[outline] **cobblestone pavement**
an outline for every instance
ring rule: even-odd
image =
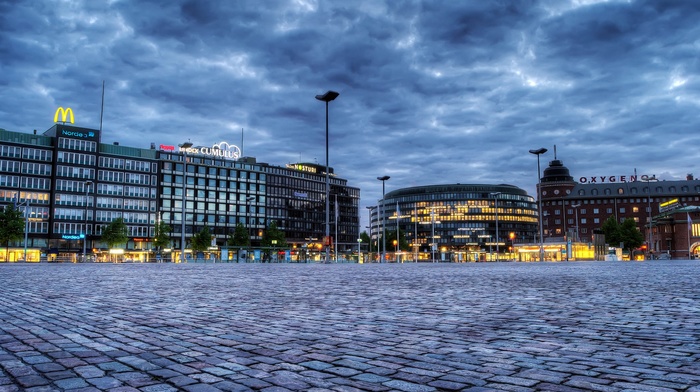
[[[349,264],[0,264],[0,391],[261,391],[488,391],[700,391],[700,261],[647,261],[633,262],[519,263],[359,265]]]

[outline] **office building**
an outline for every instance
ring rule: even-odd
[[[256,162],[255,158],[241,157],[239,148],[224,142],[203,146],[152,145],[147,149],[101,143],[101,131],[64,124],[56,124],[42,134],[13,132],[0,129],[0,205],[15,204],[27,217],[27,239],[12,243],[7,252],[0,252],[0,261],[14,261],[26,259],[30,261],[105,261],[112,260],[153,261],[157,254],[152,244],[156,222],[163,221],[170,226],[171,246],[162,252],[165,260],[180,260],[184,237],[187,259],[193,259],[189,245],[192,236],[207,226],[213,235],[211,246],[205,258],[234,260],[232,253],[222,251],[237,224],[242,223],[250,234],[251,248],[259,247],[263,231],[273,221],[283,231],[291,248],[284,260],[295,260],[302,248],[314,249],[305,253],[306,261],[321,256],[315,244],[323,235],[324,215],[317,213],[317,204],[323,203],[325,172],[311,172],[308,165],[293,164],[282,167]],[[348,253],[359,234],[359,189],[348,186],[347,181],[332,175],[331,204],[338,213],[337,226],[338,237],[336,253]],[[118,249],[108,249],[100,237],[104,228],[117,218],[123,219],[128,231],[128,242]]]
[[[464,184],[448,184],[411,187],[391,191],[370,210],[370,228],[372,260],[377,261],[381,252],[382,234],[395,239],[398,225],[399,238],[405,238],[411,250],[400,251],[398,256],[394,254],[395,244],[387,242],[387,261],[501,261],[518,259],[513,249],[513,243],[532,240],[537,233],[537,206],[534,199],[523,190],[512,185]]]

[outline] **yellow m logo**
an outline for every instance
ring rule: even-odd
[[[74,124],[74,117],[72,109],[69,107],[64,110],[64,108],[63,107],[59,107],[56,111],[55,113],[54,120],[55,123],[58,122],[59,115],[62,117],[61,122],[65,123],[66,121],[66,117],[69,116],[70,122],[72,124]]]

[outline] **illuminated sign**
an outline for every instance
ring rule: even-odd
[[[91,139],[96,137],[95,133],[90,131],[88,132],[83,132],[74,130],[62,129],[61,128],[60,136],[63,136],[75,138],[89,138]]]
[[[633,182],[637,181],[637,176],[635,175],[626,176],[603,176],[585,177],[581,177],[578,182],[582,184],[591,183],[604,183],[627,182]]]
[[[664,212],[673,209],[679,205],[679,201],[677,198],[670,200],[660,203],[659,204],[659,210],[660,212]]]
[[[319,174],[325,173],[325,166],[318,165],[307,163],[295,163],[293,164],[286,164],[286,168],[310,173]],[[329,174],[333,175],[333,171],[331,167],[329,170]]]
[[[85,237],[85,235],[84,234],[74,235],[68,235],[64,234],[61,238],[63,239],[70,240],[75,240],[84,239]]]
[[[59,114],[61,117],[61,122],[66,123],[66,118],[69,117],[70,123],[73,124],[74,122],[74,117],[72,109],[68,107],[64,111],[64,107],[59,107],[56,111],[55,113],[54,120],[55,123],[58,122]]]
[[[228,159],[237,159],[241,157],[241,151],[238,146],[224,142],[219,142],[221,143],[215,144],[211,147],[196,147],[184,148],[180,147],[177,151],[184,152],[188,154],[193,154],[210,156]],[[168,151],[172,152],[176,151],[174,146],[160,144],[160,149],[164,151]]]

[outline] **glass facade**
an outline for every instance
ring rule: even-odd
[[[537,206],[533,198],[522,189],[509,185],[475,185],[454,184],[415,187],[396,190],[388,193],[370,211],[370,223],[371,251],[377,252],[383,245],[382,234],[395,239],[398,225],[399,238],[405,238],[411,249],[401,252],[400,258],[392,257],[392,260],[483,261],[513,259],[512,246],[514,242],[533,238],[537,231]],[[387,251],[394,250],[392,245],[387,244]]]
[[[120,258],[124,260],[149,261],[154,257],[152,242],[159,219],[169,224],[172,255],[182,247],[183,221],[186,248],[194,234],[207,226],[213,235],[211,253],[215,257],[239,222],[248,229],[253,247],[259,244],[264,230],[273,220],[284,233],[293,250],[323,237],[325,229],[325,200],[325,173],[312,172],[296,164],[291,168],[258,163],[252,158],[233,159],[215,155],[220,151],[210,148],[201,148],[210,155],[178,152],[172,146],[144,149],[100,143],[100,131],[61,124],[56,124],[41,135],[11,132],[0,129],[0,206],[15,203],[27,216],[27,239],[10,244],[9,252],[0,252],[0,261],[17,261],[25,258],[29,261],[53,261],[110,260],[107,247],[100,239],[104,228],[117,218],[124,219],[129,239]],[[348,187],[346,181],[333,175],[331,179],[331,200],[333,212],[331,218],[339,251],[349,250],[348,244],[355,243],[359,234],[358,221],[359,189]]]

